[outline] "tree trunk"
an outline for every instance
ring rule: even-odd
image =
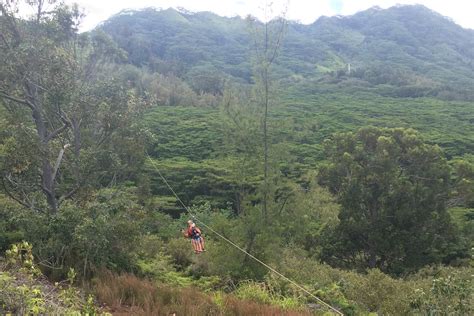
[[[73,139],[74,147],[74,153],[76,160],[78,160],[80,155],[81,147],[81,140],[80,123],[77,119],[73,118],[71,121],[71,126],[73,131],[74,141]]]
[[[53,175],[54,172],[50,162],[47,157],[43,157],[42,174],[42,189],[46,196],[48,205],[49,205],[51,213],[55,214],[57,211],[57,198],[55,192],[54,180]]]
[[[369,253],[369,258],[368,265],[371,269],[376,267],[376,262],[377,264],[376,257],[376,251],[375,247],[370,246]]]
[[[267,215],[268,187],[268,130],[267,125],[269,96],[268,95],[269,89],[268,84],[269,86],[268,77],[268,70],[265,64],[264,72],[264,76],[263,76],[265,88],[264,101],[264,117],[263,121],[264,143],[264,188],[263,207],[263,211],[264,221],[267,222]]]
[[[379,216],[379,207],[376,199],[369,207],[369,214],[371,230],[369,233],[368,239],[369,249],[369,260],[368,262],[369,268],[375,268],[377,261],[377,243],[376,238],[378,237],[373,235],[376,234],[374,227],[377,225]]]
[[[26,88],[30,104],[31,104],[32,116],[35,123],[37,133],[40,143],[40,155],[42,156],[41,177],[41,186],[46,198],[50,210],[53,214],[57,212],[58,201],[55,192],[55,186],[54,171],[49,159],[50,149],[48,143],[49,142],[47,128],[42,113],[41,103],[35,98],[36,92],[34,87],[27,85]]]

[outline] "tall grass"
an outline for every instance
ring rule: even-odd
[[[155,284],[148,280],[140,279],[133,275],[128,274],[116,275],[109,272],[103,272],[95,281],[94,287],[98,300],[105,305],[115,315],[205,315],[215,316],[228,315],[261,315],[265,316],[282,315],[292,316],[301,315],[312,315],[309,311],[284,310],[279,307],[241,299],[228,295],[219,298],[219,302],[214,298],[201,292],[195,288],[186,288],[172,287],[165,285]]]

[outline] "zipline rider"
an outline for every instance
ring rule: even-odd
[[[190,238],[194,252],[197,254],[201,253],[205,251],[204,246],[204,240],[202,236],[201,231],[195,224],[192,220],[188,220],[187,225],[188,223],[188,227],[184,235],[186,238]]]

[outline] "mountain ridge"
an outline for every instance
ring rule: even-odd
[[[360,81],[378,87],[385,85],[393,87],[400,96],[435,96],[458,99],[474,100],[474,93],[470,87],[474,86],[474,30],[463,28],[444,16],[421,5],[405,5],[382,9],[373,8],[348,16],[321,17],[309,25],[289,21],[279,59],[274,70],[275,76],[289,81],[296,76],[311,80],[325,78],[329,80],[348,80],[351,84]],[[227,77],[246,83],[252,83],[251,44],[248,23],[240,17],[222,17],[210,12],[187,12],[173,9],[157,10],[148,8],[119,14],[104,22],[100,28],[113,37],[122,49],[128,51],[130,63],[139,66],[146,66],[157,72],[170,72],[186,80],[194,73],[205,70],[214,76]],[[352,65],[352,73],[348,69],[348,64]]]

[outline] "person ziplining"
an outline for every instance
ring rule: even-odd
[[[191,243],[194,251],[197,254],[201,253],[205,251],[204,246],[204,239],[202,236],[201,230],[198,228],[192,220],[188,220],[188,227],[186,231],[184,232],[184,236],[191,239]]]
[[[285,280],[289,282],[310,296],[317,301],[325,306],[330,310],[334,312],[338,315],[344,316],[344,314],[336,308],[321,299],[303,286],[282,274],[274,268],[253,255],[208,225],[201,220],[198,221],[210,231],[237,249]],[[187,238],[191,238],[193,248],[197,254],[204,251],[204,240],[201,235],[201,231],[196,226],[192,220],[188,220],[188,229],[182,231]],[[154,163],[151,157],[146,153],[147,156],[160,177],[176,198],[186,211],[194,218],[196,217],[193,213],[184,203],[179,197],[166,179]],[[195,234],[196,231],[199,234]]]

